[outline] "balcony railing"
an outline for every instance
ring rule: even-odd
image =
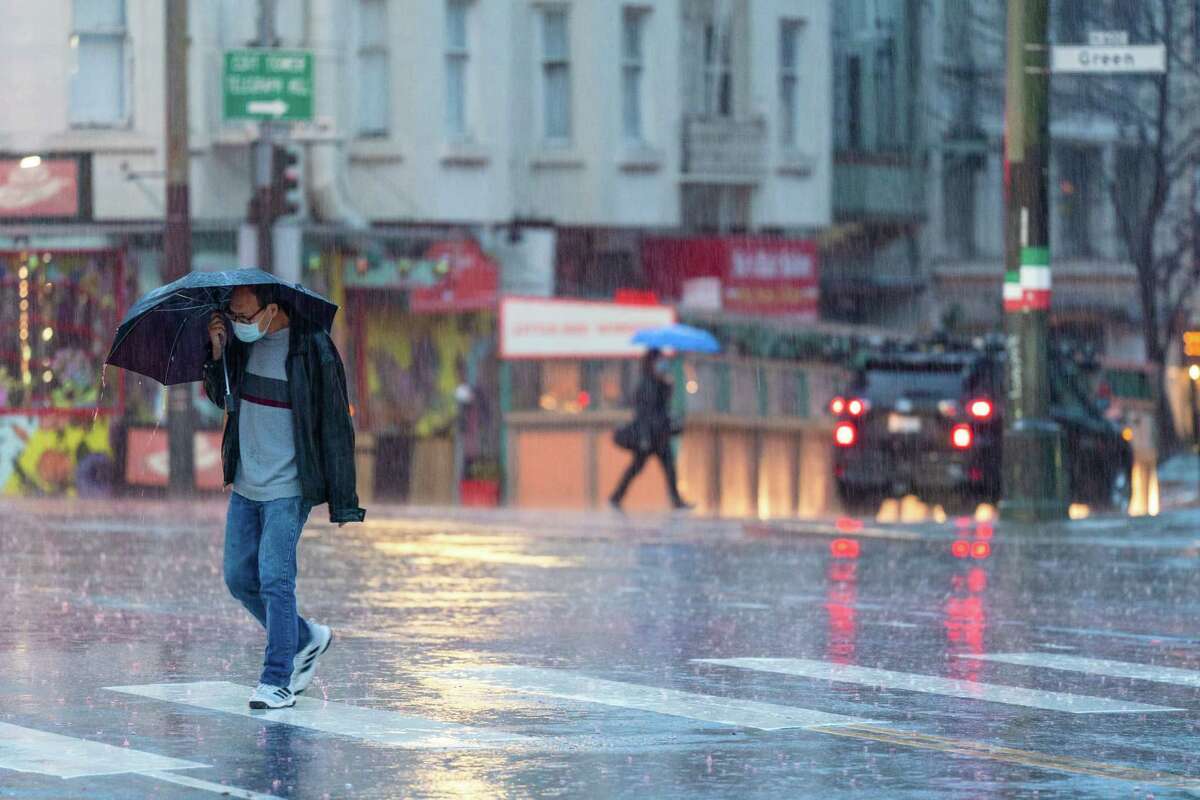
[[[691,117],[685,120],[683,131],[683,172],[688,176],[706,179],[757,182],[767,170],[767,135],[768,127],[764,118]]]

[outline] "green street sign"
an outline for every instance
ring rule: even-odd
[[[223,88],[223,107],[225,120],[311,121],[313,115],[313,53],[306,51],[267,49],[227,50],[224,55]]]

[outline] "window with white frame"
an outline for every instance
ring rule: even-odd
[[[445,53],[446,73],[445,120],[448,136],[454,140],[469,140],[472,136],[470,113],[470,28],[473,0],[446,0],[446,34]]]
[[[361,137],[383,137],[388,135],[390,124],[390,96],[387,0],[358,0],[357,58],[358,62],[357,131]]]
[[[75,52],[76,64],[70,83],[69,114],[70,124],[78,126],[116,126],[128,123],[128,97],[126,51],[126,17],[124,0],[73,0],[73,32],[69,43]]]
[[[566,9],[561,7],[546,7],[541,10],[542,34],[542,77],[544,98],[543,109],[543,131],[545,140],[550,143],[565,143],[571,139],[571,99],[568,16]]]
[[[780,29],[780,66],[779,70],[780,108],[780,133],[782,146],[793,148],[797,145],[798,112],[798,88],[799,82],[798,63],[802,24],[799,20],[783,20]]]
[[[624,7],[622,19],[622,125],[624,137],[628,142],[639,143],[645,140],[643,121],[644,98],[643,80],[645,71],[643,41],[649,9],[634,7]]]
[[[718,26],[715,21],[704,25],[704,110],[706,116],[730,117],[733,112],[732,55],[730,38],[723,26]]]

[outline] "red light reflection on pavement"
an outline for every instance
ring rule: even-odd
[[[988,583],[988,572],[981,563],[991,556],[993,529],[989,523],[979,523],[972,529],[968,526],[960,526],[959,537],[951,546],[952,555],[959,559],[974,559],[972,565],[962,564],[951,576],[950,594],[944,605],[943,627],[946,637],[950,677],[977,682],[984,662],[978,660],[952,657],[962,655],[981,655],[985,653],[985,641],[987,629],[987,608],[986,591]]]
[[[849,664],[855,663],[857,627],[856,620],[857,584],[857,561],[844,559],[858,557],[858,543],[853,540],[843,540],[853,542],[855,556],[830,561],[827,571],[827,588],[825,608],[827,616],[826,658],[836,663]]]

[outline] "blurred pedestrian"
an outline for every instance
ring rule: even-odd
[[[248,703],[252,709],[289,708],[312,681],[318,660],[331,645],[331,628],[299,617],[296,598],[297,545],[312,507],[327,502],[332,523],[362,522],[365,515],[356,495],[354,438],[341,359],[326,331],[292,312],[274,284],[236,287],[224,314],[213,313],[208,326],[212,357],[203,366],[206,395],[227,413],[222,449],[225,485],[232,485],[224,542],[224,579],[230,591],[267,631],[267,645],[259,683]],[[225,316],[232,322],[234,338],[229,340]],[[231,389],[227,396],[224,376],[228,375]]]
[[[631,482],[642,470],[651,455],[656,456],[662,466],[673,508],[679,510],[692,508],[679,495],[671,438],[677,433],[670,417],[670,404],[674,383],[669,359],[658,349],[652,348],[645,353],[641,363],[641,379],[635,394],[635,416],[633,422],[618,431],[614,437],[618,444],[633,451],[633,459],[620,480],[609,501],[612,507],[619,512],[625,494]]]

